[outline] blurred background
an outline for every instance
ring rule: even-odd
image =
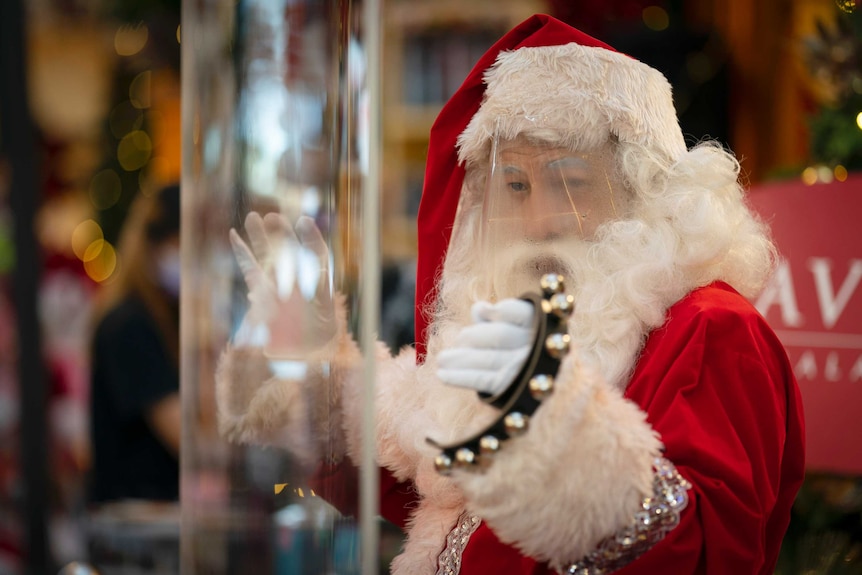
[[[199,16],[210,6],[222,7],[239,33],[210,25],[209,33],[227,38],[220,46],[234,63],[254,59],[254,18],[277,18],[287,35],[266,38],[304,49],[285,53],[285,82],[328,83],[308,71],[324,65],[321,54],[362,54],[362,33],[326,36],[340,22],[357,29],[358,1],[249,0],[181,3],[177,0],[5,0],[0,7],[0,489],[0,574],[54,573],[76,561],[93,563],[105,573],[178,573],[180,515],[175,493],[121,492],[115,499],[135,499],[135,505],[105,509],[105,498],[94,495],[95,447],[93,393],[102,360],[140,375],[141,369],[110,346],[95,354],[96,341],[122,341],[123,327],[95,336],[112,306],[134,292],[157,321],[142,330],[175,342],[153,352],[153,360],[178,379],[177,314],[168,237],[170,207],[159,207],[165,189],[181,181],[183,128],[198,145],[199,118],[181,118],[181,11]],[[676,104],[689,145],[707,137],[723,142],[739,156],[751,202],[772,224],[784,261],[771,287],[755,302],[782,337],[797,373],[808,413],[809,476],[798,499],[777,572],[783,573],[862,573],[862,235],[857,231],[862,199],[862,11],[855,0],[718,1],[592,0],[387,0],[382,10],[381,336],[394,349],[412,343],[415,219],[420,199],[428,132],[435,116],[481,54],[507,30],[534,12],[547,12],[664,72],[673,85]],[[168,469],[180,466],[170,441],[175,385],[140,398],[140,439]],[[296,548],[297,519],[283,515],[279,530],[262,544],[265,568],[272,572],[314,573],[318,566],[287,561],[278,548]],[[210,397],[196,403],[194,457],[221,451]],[[269,462],[258,497],[268,512],[283,506],[291,489],[271,488],[282,469]],[[298,97],[285,103],[307,119],[306,131],[325,121],[327,105]],[[225,477],[201,476],[183,488],[203,501],[224,487]],[[397,533],[383,526],[381,569],[401,544]],[[128,271],[148,266],[157,271],[152,288],[135,285]],[[235,64],[238,74],[208,79],[242,86],[256,69]],[[247,187],[266,187],[274,176],[250,166]],[[263,89],[241,105],[264,108],[275,104]],[[194,159],[206,168],[208,139],[204,138]],[[291,170],[314,170],[319,161],[305,159]],[[206,250],[197,244],[183,247],[186,259]],[[135,225],[143,244],[129,249]],[[208,572],[231,572],[216,561]],[[268,458],[252,452],[243,462]],[[329,544],[350,546],[350,537]],[[197,84],[195,97],[207,97]]]

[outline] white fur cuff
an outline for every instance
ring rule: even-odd
[[[554,565],[564,565],[584,557],[603,539],[629,524],[645,497],[653,492],[653,461],[659,456],[661,444],[639,408],[576,362],[573,354],[561,365],[554,394],[544,401],[532,418],[529,431],[523,436],[507,441],[484,474],[458,470],[450,476],[463,490],[470,511],[484,519],[501,540],[516,547],[527,556]]]

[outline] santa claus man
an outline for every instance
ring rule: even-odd
[[[737,161],[718,145],[706,142],[687,150],[676,118],[668,82],[659,72],[548,16],[534,16],[510,32],[489,50],[445,107],[433,127],[419,222],[416,346],[392,358],[381,345],[377,387],[377,460],[382,469],[382,513],[406,529],[406,543],[391,569],[396,574],[465,573],[772,573],[803,471],[802,411],[796,383],[781,343],[748,301],[766,281],[776,257],[765,228],[745,205]],[[231,238],[250,290],[250,321],[267,325],[264,338],[240,338],[224,353],[217,383],[222,431],[233,440],[274,443],[312,461],[325,451],[329,464],[343,471],[358,461],[361,381],[358,349],[347,331],[343,308],[320,291],[312,304],[280,286],[279,255],[287,249],[310,249],[325,270],[328,249],[310,220],[301,218],[294,229],[279,214],[250,215],[245,222],[251,248],[233,231]],[[297,322],[314,326],[320,341],[297,340]],[[291,352],[292,361],[271,361]]]

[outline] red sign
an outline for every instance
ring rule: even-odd
[[[749,199],[753,207],[770,224],[782,261],[770,283],[755,302],[785,345],[802,393],[806,419],[807,459],[809,469],[862,475],[862,174],[853,174],[843,182],[807,185],[798,180],[757,186],[750,191]]]

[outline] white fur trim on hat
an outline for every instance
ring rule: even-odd
[[[509,139],[521,134],[532,135],[548,140],[548,129],[555,143],[575,149],[589,149],[600,145],[612,134],[622,141],[642,144],[675,160],[687,150],[673,104],[670,84],[660,72],[631,57],[605,49],[571,44],[520,49],[501,53],[485,74],[486,91],[480,108],[458,139],[459,160],[468,165],[487,160],[492,137]]]

